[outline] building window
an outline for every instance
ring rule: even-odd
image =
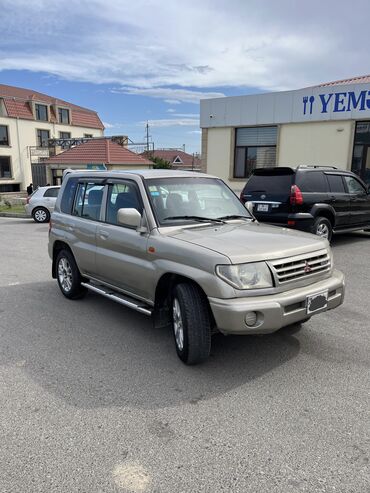
[[[0,179],[10,179],[12,178],[10,157],[4,156],[0,156]]]
[[[0,125],[0,146],[9,146],[9,140],[8,131],[8,127],[4,125]]]
[[[59,137],[62,139],[70,139],[71,137],[71,133],[69,132],[61,132],[63,131],[59,132]]]
[[[68,109],[58,108],[58,112],[59,120],[60,123],[69,124],[70,122],[69,115],[69,111]]]
[[[235,150],[234,173],[234,178],[248,178],[255,168],[259,168],[276,166],[276,153],[277,131],[277,126],[272,127],[260,127],[236,128],[236,143]]]
[[[48,107],[45,105],[39,104],[35,104],[35,106],[36,120],[43,121],[48,121]]]
[[[358,175],[366,182],[370,185],[370,122],[368,121],[356,122],[356,129],[355,133],[353,154],[352,161],[352,171]]]
[[[84,134],[84,138],[93,138],[93,135],[91,134]]]
[[[40,147],[48,147],[48,141],[50,137],[50,133],[49,130],[37,129],[37,146]]]

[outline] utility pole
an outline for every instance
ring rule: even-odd
[[[147,120],[146,127],[146,150],[148,154],[149,152],[149,141],[150,137],[149,132],[149,124]]]

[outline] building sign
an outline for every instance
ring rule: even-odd
[[[319,86],[298,90],[219,98],[200,100],[200,124],[201,128],[224,127],[243,127],[265,125],[272,125],[298,122],[370,119],[370,83],[359,83],[355,84],[330,86]]]
[[[370,91],[362,90],[363,91],[333,92],[320,94],[315,97],[314,95],[308,96],[303,96],[302,100],[303,106],[303,115],[312,115],[315,109],[322,114],[330,112],[335,113],[350,112],[353,110],[363,111],[370,110]]]
[[[107,169],[105,164],[87,164],[87,169],[92,170],[105,170]]]

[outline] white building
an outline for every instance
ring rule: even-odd
[[[37,170],[36,166],[49,156],[48,139],[54,139],[83,138],[103,136],[104,127],[96,112],[31,90],[8,86],[0,84],[0,192],[6,192],[24,190],[28,184],[34,181],[33,176]]]
[[[202,131],[202,159],[208,173],[220,176],[236,191],[241,190],[254,167],[312,165],[328,165],[353,171],[360,175],[366,182],[370,184],[370,76],[364,76],[351,79],[338,81],[304,89],[292,91],[201,100],[200,119]]]

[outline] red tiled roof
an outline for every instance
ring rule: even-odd
[[[65,107],[71,109],[71,124],[74,126],[81,126],[91,128],[105,129],[98,115],[95,111],[75,105],[59,99],[32,90],[9,86],[0,84],[0,98],[4,98],[4,103],[9,117],[33,120],[34,119],[29,101],[43,102],[47,104]],[[57,122],[56,116],[52,107],[50,118],[51,122]]]
[[[362,83],[370,83],[370,75],[362,75],[364,76],[353,77],[348,79],[344,79],[330,82],[320,84],[314,87],[323,87],[341,85],[348,85]]]
[[[198,157],[194,157],[190,154],[183,151],[175,150],[155,150],[150,153],[153,157],[157,157],[165,160],[176,166],[181,167],[199,167],[201,162]],[[181,159],[182,163],[174,162],[178,156]]]
[[[125,165],[146,166],[154,164],[151,161],[106,138],[93,139],[65,151],[45,161],[44,164],[108,164],[112,165],[116,164]]]

